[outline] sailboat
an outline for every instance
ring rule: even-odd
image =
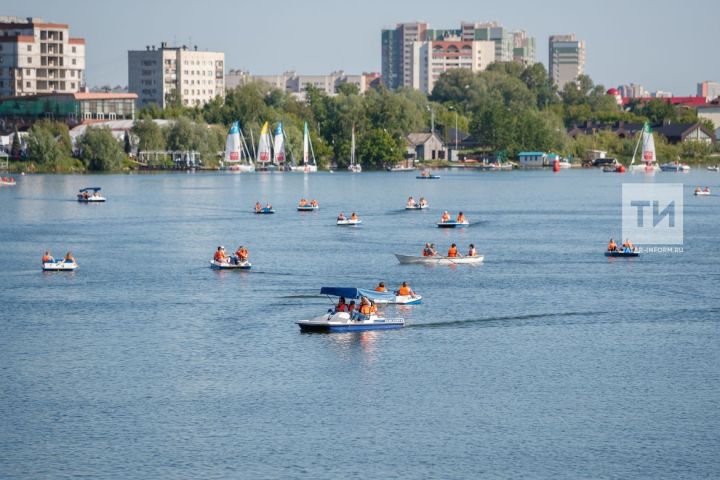
[[[281,121],[279,122],[276,127],[274,134],[273,153],[273,163],[278,169],[283,170],[285,169],[286,152],[285,149],[285,137]]]
[[[272,165],[271,142],[269,131],[269,126],[268,122],[265,122],[261,130],[258,143],[257,158],[256,157],[257,170],[266,171],[270,169]]]
[[[355,143],[356,145],[355,136],[355,129],[353,124],[351,136],[351,154],[350,163],[348,167],[348,170],[353,173],[358,173],[362,172],[362,168],[360,164],[357,160],[355,154]]]
[[[227,136],[224,156],[225,170],[232,172],[253,172],[255,168],[252,161],[242,132],[239,126],[239,122],[235,121],[232,124]]]
[[[302,172],[306,173],[317,172],[317,166],[309,133],[307,122],[304,123],[303,148],[303,153],[302,164],[298,166],[294,165],[290,167],[291,171],[296,172]]]
[[[636,172],[654,173],[660,171],[660,168],[657,163],[654,139],[649,123],[646,122],[643,127],[641,134],[638,139],[633,155],[630,166],[631,171]],[[642,144],[642,163],[635,164],[636,153],[641,142]]]

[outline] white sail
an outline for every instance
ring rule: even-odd
[[[307,124],[307,122],[304,123],[303,147],[303,166],[309,164],[310,150],[309,144],[310,144],[309,134]]]
[[[277,164],[277,165],[284,164],[286,156],[285,151],[285,140],[284,133],[282,127],[282,123],[278,123],[275,132],[274,136],[273,153],[273,162]]]
[[[260,132],[258,148],[257,155],[257,162],[261,165],[267,165],[271,160],[271,145],[269,133],[269,127],[268,122],[265,122]]]
[[[657,161],[655,148],[654,137],[650,125],[646,122],[643,127],[642,131],[634,150],[631,162],[631,171],[644,171],[648,173],[652,173],[660,170],[660,168],[655,161]],[[635,165],[635,160],[639,145],[642,145],[641,156],[641,162]]]
[[[348,170],[354,173],[361,173],[362,169],[361,165],[357,161],[355,155],[355,129],[353,124],[351,132],[351,151],[350,164]]]
[[[238,122],[233,122],[227,136],[225,149],[224,160],[227,163],[236,163],[241,161],[243,148],[240,137],[240,131]]]

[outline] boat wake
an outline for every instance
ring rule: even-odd
[[[588,316],[603,315],[611,312],[603,311],[591,311],[587,312],[568,312],[552,313],[532,314],[509,316],[497,317],[477,318],[440,322],[421,323],[413,324],[407,324],[405,328],[436,328],[459,327],[481,323],[501,321],[524,320],[528,320],[544,318],[557,317]]]

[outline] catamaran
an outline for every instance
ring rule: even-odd
[[[348,166],[348,170],[353,173],[362,173],[362,168],[360,164],[357,160],[355,154],[355,147],[356,143],[355,138],[355,129],[353,124],[351,135],[351,152],[350,165]]]
[[[239,122],[235,121],[232,124],[227,136],[224,156],[225,170],[233,172],[252,172],[255,170],[245,139],[239,126]]]
[[[278,122],[274,133],[273,152],[273,164],[280,170],[286,170],[286,164],[285,133],[281,122]]]
[[[272,163],[271,141],[269,129],[269,123],[265,122],[262,128],[259,136],[256,163],[256,170],[263,171],[274,169],[276,167]]]
[[[641,134],[638,139],[633,155],[630,166],[630,170],[634,172],[639,172],[654,173],[660,171],[660,168],[657,163],[654,139],[652,131],[649,124],[646,122],[643,127]],[[635,164],[636,153],[641,142],[642,144],[642,163]]]
[[[302,172],[306,173],[317,172],[317,165],[309,133],[307,121],[304,124],[303,149],[303,155],[302,164],[298,166],[294,165],[290,167],[290,170],[294,172]]]

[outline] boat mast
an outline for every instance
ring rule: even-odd
[[[630,165],[633,165],[635,160],[637,151],[641,141],[642,141],[642,130],[639,135],[639,137],[634,150]]]

